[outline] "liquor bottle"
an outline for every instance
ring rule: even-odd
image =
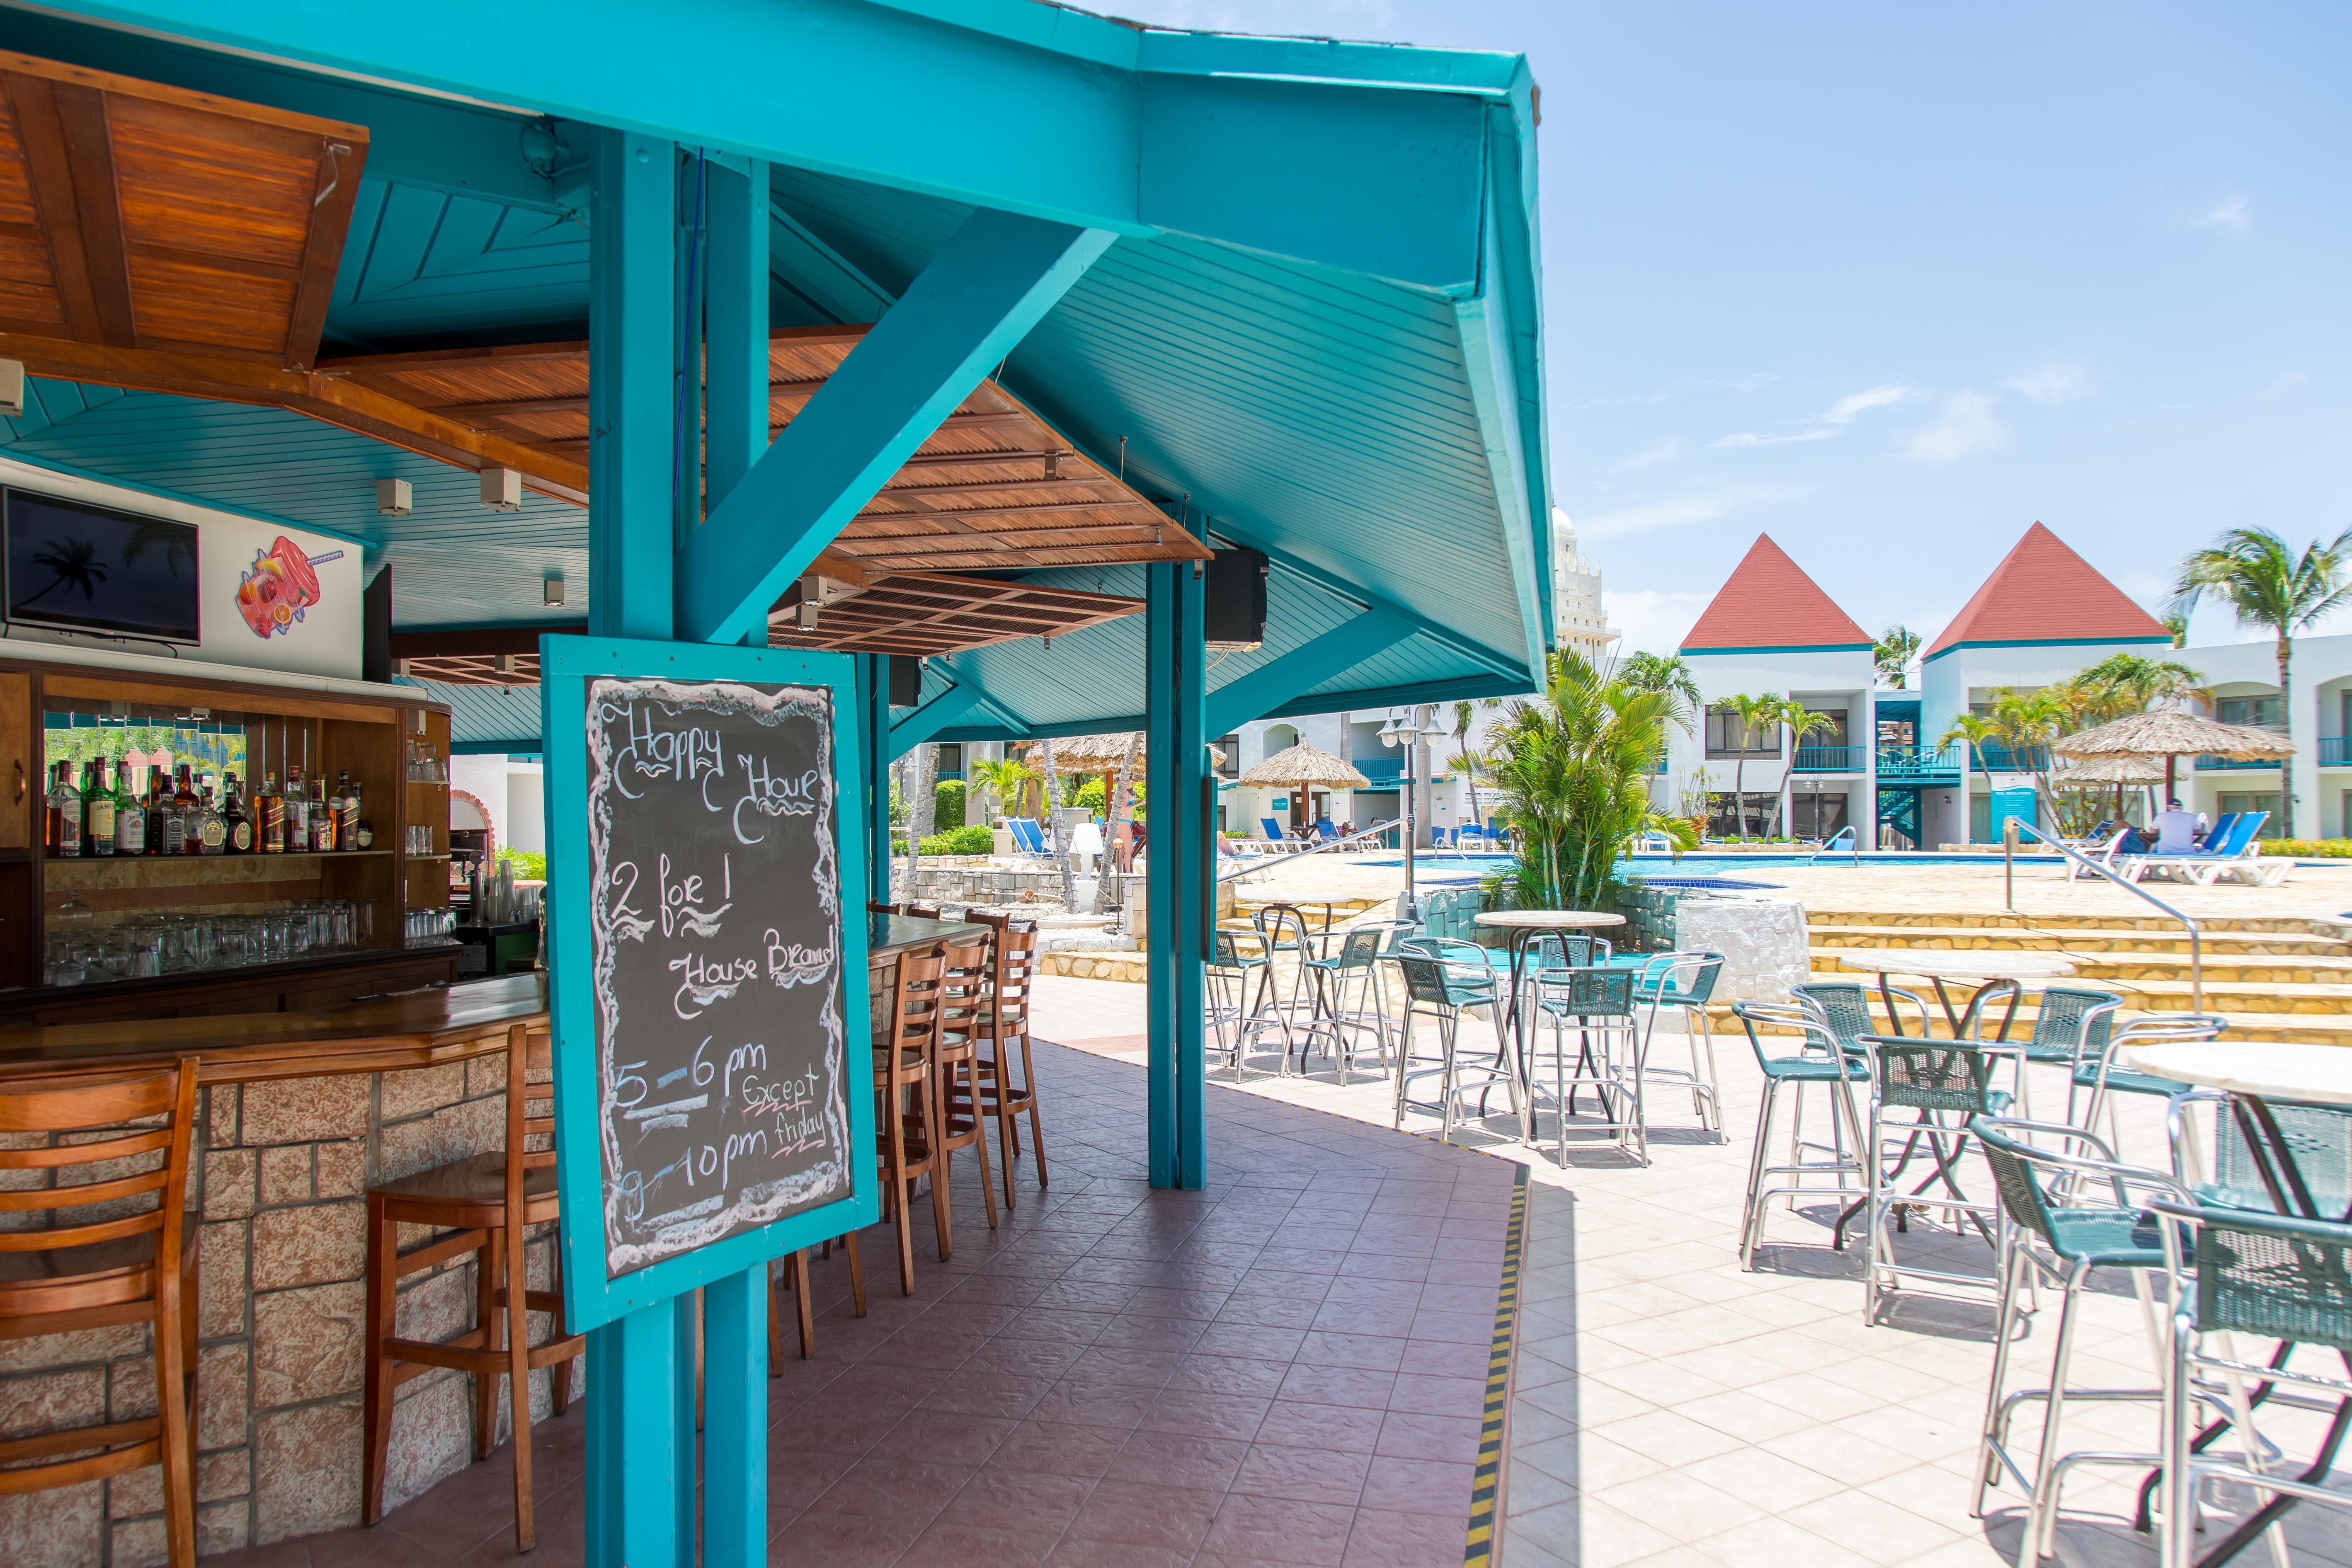
[[[299,766],[290,766],[283,794],[284,837],[287,852],[304,853],[310,849],[308,811],[308,798]]]
[[[253,826],[246,806],[240,796],[239,783],[236,773],[226,774],[226,792],[224,811],[226,852],[236,856],[250,853],[255,847]]]
[[[215,857],[226,853],[226,818],[214,803],[212,786],[208,777],[204,783],[194,815],[194,836],[200,854]]]
[[[47,797],[45,810],[45,838],[47,854],[58,858],[79,856],[82,827],[82,799],[69,782],[71,762],[58,762],[52,769],[52,784]]]
[[[311,794],[307,811],[310,835],[310,848],[315,852],[331,852],[335,849],[335,819],[326,802],[323,779],[313,779],[310,785]]]
[[[85,771],[83,790],[85,804],[84,826],[84,852],[89,855],[111,858],[116,851],[114,795],[107,782],[105,758],[91,760]]]
[[[185,832],[186,823],[184,798],[188,793],[188,765],[184,763],[178,767],[176,781],[165,783],[159,790],[159,802],[162,823],[163,853],[168,856],[183,855],[188,852]]]
[[[138,857],[145,851],[147,818],[140,797],[131,784],[128,768],[123,763],[117,763],[114,795],[116,852],[119,856]]]
[[[164,775],[161,767],[151,767],[144,803],[145,830],[145,855],[159,856],[164,853]]]
[[[340,771],[337,793],[337,847],[349,851],[362,847],[355,840],[362,802],[359,785],[346,771]]]
[[[286,847],[284,802],[278,794],[275,772],[266,773],[264,785],[255,798],[253,810],[257,850],[269,854],[284,853]]]

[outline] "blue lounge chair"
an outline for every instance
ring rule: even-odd
[[[1286,853],[1296,851],[1299,845],[1283,830],[1276,817],[1267,816],[1261,819],[1261,826],[1268,844]]]
[[[1014,817],[1007,819],[1007,826],[1013,836],[1016,847],[1021,852],[1033,855],[1048,855],[1051,851],[1045,839],[1041,825],[1034,819]]]
[[[2118,863],[2118,873],[2137,881],[2158,869],[2184,879],[2210,886],[2221,870],[2250,858],[2254,840],[2270,813],[2259,812],[2244,814],[2231,827],[2226,840],[2217,833],[2209,837],[2210,850],[2185,854],[2154,853],[2130,858],[2127,871]]]

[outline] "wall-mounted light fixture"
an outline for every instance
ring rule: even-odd
[[[499,467],[479,469],[480,499],[483,505],[496,511],[511,512],[521,509],[521,475],[518,470]]]
[[[566,603],[566,590],[565,580],[560,575],[549,575],[543,581],[543,604],[550,606],[561,606]]]
[[[375,484],[376,509],[381,515],[398,517],[411,516],[413,509],[413,489],[410,481],[395,478],[379,479]]]

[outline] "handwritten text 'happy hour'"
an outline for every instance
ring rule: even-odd
[[[759,816],[805,816],[814,812],[825,784],[822,773],[813,767],[790,777],[772,773],[766,758],[738,752],[733,759],[740,783],[730,784],[726,753],[719,729],[676,722],[664,724],[648,704],[608,704],[604,717],[626,721],[626,744],[614,756],[615,790],[631,799],[644,798],[645,789],[631,789],[625,780],[634,777],[643,784],[668,778],[697,785],[705,809],[729,815],[737,841],[747,846],[761,842],[765,836],[746,831],[758,826]]]

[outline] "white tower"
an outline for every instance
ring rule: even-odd
[[[1608,625],[1602,599],[1602,580],[1600,572],[1580,554],[1573,524],[1565,510],[1555,507],[1552,511],[1553,580],[1556,641],[1562,649],[1574,649],[1590,661],[1600,662],[1622,634]]]

